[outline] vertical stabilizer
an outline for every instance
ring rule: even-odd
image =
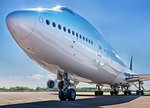
[[[132,57],[131,55],[130,64],[130,69],[132,72]]]

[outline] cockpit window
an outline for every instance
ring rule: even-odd
[[[74,14],[74,12],[68,8],[64,7],[61,7],[60,10],[63,10],[72,14],[73,16]]]

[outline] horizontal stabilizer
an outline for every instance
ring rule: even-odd
[[[126,78],[126,81],[130,82],[134,82],[143,81],[150,80],[150,74],[133,74],[135,75],[131,75],[131,76]]]

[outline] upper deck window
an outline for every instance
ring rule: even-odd
[[[78,33],[76,33],[76,37],[78,38]]]
[[[48,20],[46,20],[46,24],[49,25],[50,23],[50,21]]]
[[[74,12],[68,8],[64,7],[61,7],[60,10],[63,10],[72,14],[73,16],[74,14]]]
[[[54,22],[52,23],[53,27],[56,27],[56,23]]]
[[[72,35],[76,34],[74,33],[76,32],[72,31]]]
[[[89,38],[89,44],[91,42]]]
[[[83,40],[85,40],[85,37],[83,35]]]
[[[66,27],[63,27],[64,32],[66,32]]]
[[[86,42],[88,42],[88,38],[86,38]]]
[[[59,23],[58,27],[61,31],[61,25]]]
[[[68,31],[69,35],[71,32],[71,30],[69,28]]]
[[[82,36],[80,33],[80,38],[81,40]]]

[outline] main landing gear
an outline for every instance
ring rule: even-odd
[[[100,88],[100,85],[96,85],[96,88],[98,88],[98,91],[95,91],[95,96],[102,96],[103,95],[103,91],[101,91],[103,87],[102,85]]]
[[[60,86],[59,91],[59,99],[62,101],[64,101],[68,99],[68,101],[74,101],[76,97],[76,91],[72,88],[68,89],[69,86],[71,86],[70,80],[68,79],[68,75],[66,72],[64,75],[64,81],[61,81],[61,82],[59,86]]]
[[[110,90],[110,95],[116,95],[116,97],[119,93],[119,91],[118,87],[114,86],[111,86],[112,90],[111,92]]]
[[[124,95],[131,95],[131,90],[129,90],[129,87],[126,87],[124,91]]]
[[[141,89],[143,84],[142,80],[141,82],[140,80],[138,83],[139,86],[138,87],[134,84],[138,89],[137,91],[136,89],[136,95],[144,95],[144,90]]]
[[[138,90],[136,90],[136,95],[144,95],[144,90],[144,89],[142,85],[143,83],[144,82],[140,81],[138,83],[138,87],[137,85],[133,83],[134,85]],[[124,87],[125,91],[124,89],[124,95],[131,95],[131,92],[128,87]],[[143,90],[141,89],[142,88],[143,88]]]

